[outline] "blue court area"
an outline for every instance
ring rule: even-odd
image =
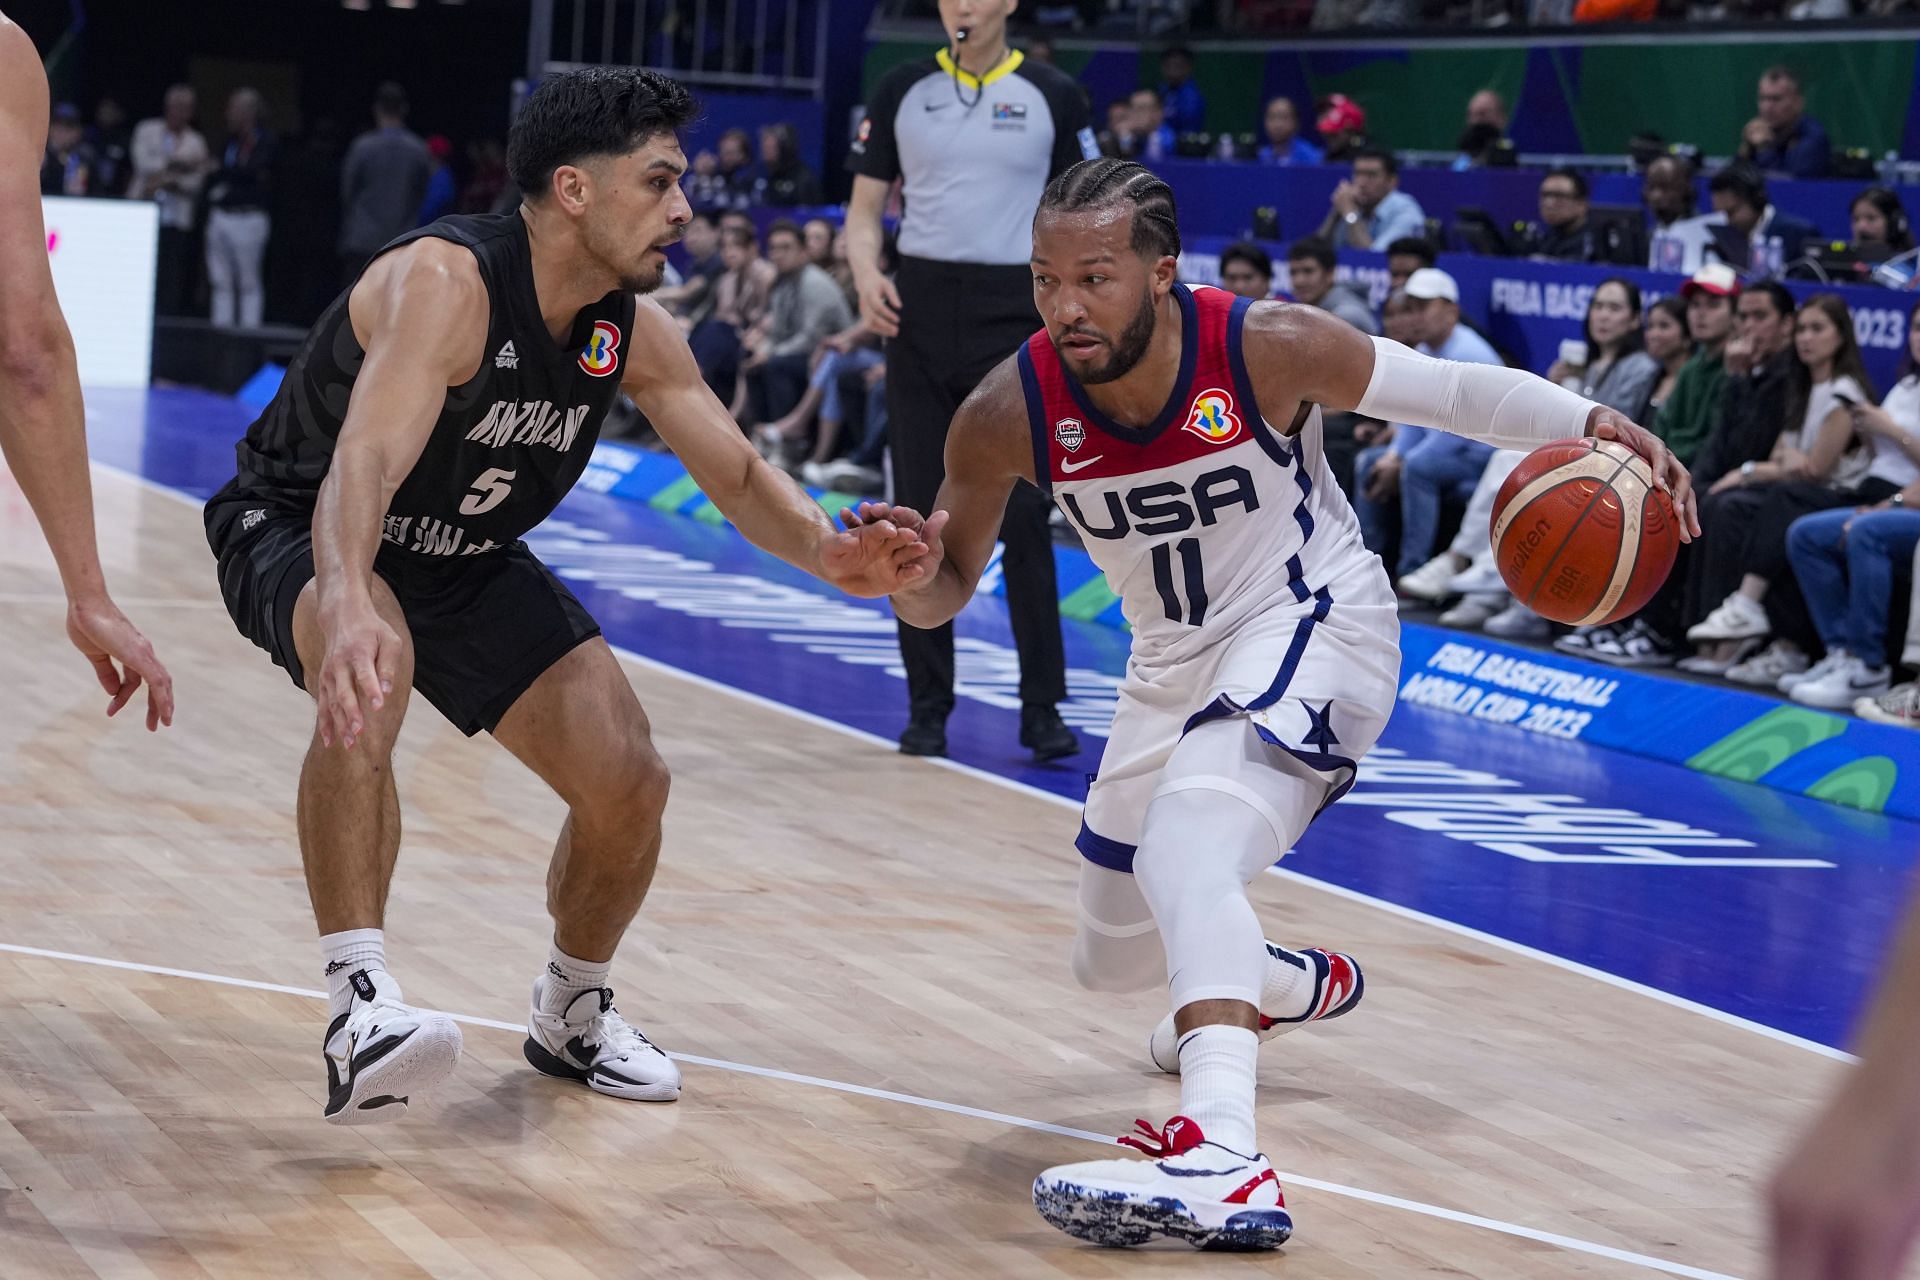
[[[1585,744],[1402,704],[1351,794],[1323,816],[1284,865],[1292,871],[1555,955],[1822,1045],[1843,1045],[1904,902],[1920,825]],[[669,665],[886,738],[905,720],[905,692],[885,603],[850,600],[749,546],[732,530],[622,499],[577,491],[531,542],[581,596],[615,644]],[[1018,746],[1017,670],[1000,601],[982,595],[960,620],[960,702],[949,729],[957,761],[1078,801],[1096,764],[1128,645],[1124,634],[1100,625],[1067,623],[1072,704],[1062,710],[1083,736],[1083,757],[1036,768]],[[90,392],[88,414],[96,459],[203,498],[232,474],[232,448],[252,414],[232,400],[196,391]],[[884,839],[896,833],[860,829],[858,764],[847,765],[847,830],[826,834],[837,840]],[[1070,846],[1078,821],[1063,807],[1058,824],[1061,846]]]

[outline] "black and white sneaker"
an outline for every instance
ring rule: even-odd
[[[531,1065],[546,1075],[578,1081],[598,1092],[630,1100],[673,1101],[680,1095],[681,1079],[676,1063],[614,1009],[611,988],[591,988],[583,991],[559,1014],[544,1012],[545,975],[534,985],[524,1054]]]
[[[1610,665],[1629,667],[1657,667],[1674,665],[1677,657],[1674,647],[1642,620],[1635,619],[1623,629],[1592,636],[1587,656]]]
[[[448,1014],[418,1009],[402,1004],[398,984],[383,970],[362,970],[350,975],[353,993],[348,1010],[332,1019],[323,1045],[328,1075],[328,1098],[323,1114],[328,1123],[350,1126],[388,1122],[402,1117],[412,1098],[444,1080],[456,1067],[463,1042],[459,1027]]]

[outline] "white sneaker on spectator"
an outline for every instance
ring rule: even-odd
[[[1824,678],[1838,665],[1846,660],[1848,655],[1843,648],[1834,648],[1805,671],[1781,677],[1775,686],[1779,692],[1791,694],[1794,689],[1801,684]]]
[[[824,470],[827,486],[837,490],[865,494],[879,494],[884,490],[885,478],[878,469],[861,465],[848,458],[842,458],[826,465]]]
[[[1877,697],[1863,697],[1856,700],[1852,708],[1855,715],[1872,722],[1906,728],[1920,728],[1920,683],[1908,682],[1892,687]]]
[[[1592,639],[1587,655],[1595,660],[1622,667],[1657,667],[1674,665],[1675,655],[1671,645],[1643,620],[1636,618],[1624,630],[1612,631]]]
[[[1737,683],[1776,690],[1780,678],[1806,671],[1810,663],[1806,656],[1788,642],[1775,640],[1758,654],[1729,668],[1725,674],[1726,679]]]
[[[1761,639],[1754,638],[1742,641],[1736,646],[1731,657],[1723,660],[1706,654],[1699,654],[1682,659],[1675,664],[1678,670],[1694,674],[1714,676],[1724,676],[1734,666],[1744,661],[1761,648],[1763,643]]]
[[[1762,604],[1737,591],[1728,597],[1703,621],[1688,630],[1686,639],[1695,643],[1723,640],[1734,640],[1766,637],[1772,630]]]
[[[1442,625],[1464,629],[1480,629],[1510,605],[1511,597],[1504,593],[1477,593],[1466,596],[1451,608],[1440,614],[1438,620]]]
[[[1449,594],[1448,582],[1459,570],[1458,562],[1451,552],[1443,552],[1417,569],[1400,577],[1395,584],[1402,595],[1432,602],[1438,602]]]
[[[808,460],[799,465],[799,477],[808,485],[825,490],[833,487],[829,478],[827,468],[819,462]]]
[[[1502,593],[1506,592],[1506,585],[1497,568],[1490,558],[1483,557],[1474,561],[1467,569],[1453,575],[1446,583],[1446,591],[1457,594],[1481,594]]]
[[[1577,656],[1588,656],[1596,644],[1604,638],[1617,638],[1618,628],[1612,624],[1593,624],[1578,627],[1556,639],[1551,646],[1557,651]]]
[[[1889,670],[1884,667],[1868,667],[1864,661],[1849,654],[1843,654],[1842,660],[1836,663],[1820,678],[1807,680],[1794,687],[1790,695],[1793,700],[1804,705],[1831,710],[1849,709],[1861,697],[1874,697],[1886,691],[1889,685]]]
[[[1516,601],[1484,623],[1484,630],[1489,634],[1508,639],[1521,640],[1544,640],[1550,633],[1551,627],[1548,621]]]

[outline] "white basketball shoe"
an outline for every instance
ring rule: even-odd
[[[597,1092],[630,1100],[673,1101],[679,1097],[682,1079],[675,1063],[613,1007],[611,988],[589,988],[578,994],[561,1014],[543,1013],[543,996],[547,979],[544,975],[534,984],[524,1055],[531,1065],[546,1075],[582,1082]]]
[[[1309,971],[1312,983],[1305,1013],[1294,1016],[1271,1016],[1262,1010],[1257,1033],[1263,1042],[1311,1022],[1336,1018],[1350,1012],[1363,998],[1365,984],[1361,966],[1349,955],[1317,948],[1290,950],[1267,941],[1270,964],[1285,965]],[[1169,1012],[1155,1028],[1149,1039],[1149,1055],[1156,1066],[1170,1074],[1180,1074],[1174,1016]]]
[[[329,1095],[323,1114],[328,1123],[351,1126],[389,1122],[405,1114],[412,1098],[444,1080],[456,1067],[463,1042],[459,1026],[445,1013],[413,1008],[401,1002],[399,985],[382,969],[362,970],[350,975],[352,994],[348,1009],[331,1020],[324,1043]]]
[[[1249,1251],[1276,1249],[1288,1239],[1294,1227],[1276,1175],[1264,1155],[1246,1155],[1206,1140],[1197,1123],[1178,1115],[1158,1131],[1144,1121],[1135,1121],[1138,1133],[1117,1139],[1146,1153],[1150,1159],[1111,1159],[1060,1166],[1044,1171],[1033,1183],[1034,1204],[1044,1219],[1071,1236],[1109,1247],[1141,1245],[1159,1237],[1183,1240],[1199,1249]]]

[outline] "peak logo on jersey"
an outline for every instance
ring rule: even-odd
[[[605,376],[613,371],[617,363],[615,354],[621,341],[621,333],[616,325],[608,321],[596,321],[593,333],[579,357],[579,365],[584,371],[596,377]]]
[[[1224,444],[1232,442],[1241,434],[1242,421],[1235,411],[1233,398],[1228,392],[1217,389],[1208,389],[1197,396],[1184,429],[1213,444]]]
[[[1057,421],[1055,428],[1055,436],[1059,443],[1069,452],[1077,452],[1082,446],[1085,440],[1085,428],[1079,419],[1067,418]]]

